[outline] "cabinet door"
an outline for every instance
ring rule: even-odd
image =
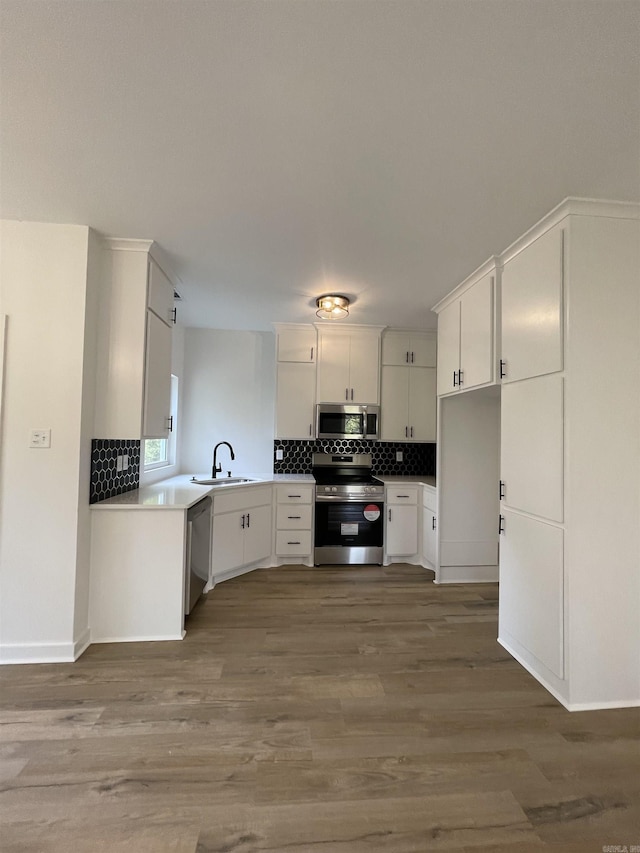
[[[462,372],[461,385],[463,389],[492,382],[494,377],[494,301],[494,277],[488,273],[461,296],[460,337],[460,368]]]
[[[173,325],[174,289],[171,282],[157,264],[150,257],[149,261],[148,278],[148,308],[152,310],[160,319],[168,325]]]
[[[437,361],[437,340],[435,335],[411,335],[410,339],[409,356],[409,362],[412,366],[421,367],[436,367]]]
[[[212,546],[212,574],[215,576],[243,565],[244,561],[244,536],[243,517],[246,521],[246,511],[214,515],[213,523]]]
[[[563,378],[556,374],[504,385],[501,395],[501,479],[504,484],[504,502],[506,506],[559,522],[563,520]]]
[[[499,615],[499,638],[511,648],[513,639],[561,679],[564,675],[563,632],[563,529],[504,509],[504,528],[500,548]]]
[[[409,376],[410,370],[405,366],[383,366],[382,371],[381,404],[381,439],[388,441],[405,441],[408,437],[409,426],[408,413],[409,385]]]
[[[311,326],[307,329],[283,329],[278,332],[277,345],[277,358],[279,362],[290,362],[311,363],[315,362],[317,346],[315,327]]]
[[[423,559],[435,568],[437,541],[437,522],[435,513],[430,508],[423,508]]]
[[[501,305],[502,327],[501,345],[506,374],[505,382],[561,371],[563,367],[562,305],[563,291],[563,230],[558,227],[547,232],[505,264],[502,275],[502,301]]]
[[[350,352],[350,338],[346,335],[323,335],[321,341],[321,350],[317,376],[317,402],[343,403],[349,399],[350,393],[350,378],[349,374]]]
[[[168,433],[168,422],[171,400],[171,328],[152,312],[147,310],[147,319],[145,358],[145,378],[143,420],[143,438],[166,438]]]
[[[458,389],[453,385],[454,373],[459,369],[460,361],[460,301],[458,300],[443,309],[438,316],[437,361],[437,391],[438,395],[449,393]]]
[[[417,441],[436,441],[436,408],[437,404],[436,389],[436,368],[411,368],[407,371],[409,379],[409,439]]]
[[[386,331],[382,338],[382,365],[407,366],[410,362],[410,339],[408,333],[400,331]]]
[[[249,564],[271,555],[271,535],[272,531],[271,518],[271,505],[265,505],[251,508],[247,510],[245,518],[244,540],[244,564]]]
[[[386,537],[386,549],[388,556],[409,556],[418,552],[417,505],[405,506],[392,505],[387,508]]]
[[[316,369],[313,363],[301,363],[289,362],[278,364],[277,369],[276,430],[276,438],[287,439],[308,439],[314,436],[314,413]]]
[[[380,356],[379,341],[378,335],[355,335],[351,337],[350,348],[350,387],[354,395],[349,399],[362,404],[377,404],[379,399]]]

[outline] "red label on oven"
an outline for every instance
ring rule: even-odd
[[[379,506],[373,504],[369,504],[364,507],[363,513],[366,520],[371,522],[376,521],[380,518],[380,514],[381,514]]]

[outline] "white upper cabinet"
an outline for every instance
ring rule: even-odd
[[[337,328],[318,326],[317,402],[373,404],[379,403],[380,366],[380,334],[383,327],[355,326]]]
[[[502,372],[504,383],[563,370],[563,338],[562,333],[563,311],[563,229],[559,224],[512,256],[506,253],[502,277]]]
[[[174,288],[172,283],[155,261],[149,257],[148,304],[148,308],[152,311],[166,324],[171,326],[175,322],[176,310],[174,307]]]
[[[436,411],[437,407],[436,388],[436,368],[410,368],[400,366],[386,365],[382,367],[381,392],[381,439],[387,441],[436,441]]]
[[[277,339],[277,362],[315,363],[317,355],[317,334],[314,325],[280,324],[275,324]]]
[[[436,338],[434,334],[399,330],[385,330],[382,339],[382,365],[426,367],[435,367],[437,347]]]
[[[95,438],[167,438],[170,429],[171,359],[174,285],[154,258],[155,253],[161,255],[161,250],[150,241],[107,239],[104,244],[103,286],[100,293],[100,316],[97,367]]]
[[[381,439],[391,441],[436,441],[436,338],[435,333],[397,330],[385,330],[382,339],[381,409]]]
[[[491,259],[437,305],[433,309],[438,315],[437,387],[439,396],[491,384],[496,381],[496,340],[495,336],[497,299],[499,288],[499,269],[494,259]]]
[[[309,439],[314,436],[314,412],[316,375],[314,363],[282,362],[277,364],[276,421],[276,427],[275,434],[278,439]]]

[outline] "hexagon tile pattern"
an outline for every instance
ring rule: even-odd
[[[94,503],[134,489],[139,488],[141,455],[141,445],[140,440],[106,439],[92,439],[91,466],[90,503]],[[127,454],[129,458],[129,468],[125,471],[117,471],[117,458]]]
[[[410,443],[357,440],[274,440],[274,472],[280,474],[312,473],[312,454],[316,452],[339,453],[370,453],[372,457],[372,471],[374,475],[402,476],[400,475],[431,476],[435,475],[436,443]],[[283,449],[283,461],[275,460],[277,449]],[[403,462],[396,462],[396,451],[403,451]]]

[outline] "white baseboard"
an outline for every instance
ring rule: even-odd
[[[558,701],[570,712],[605,710],[640,707],[640,698],[605,701],[585,702],[571,702],[566,699],[559,690],[552,685],[549,680],[539,673],[524,657],[502,638],[498,636],[498,643]]]
[[[87,626],[78,638],[74,641],[74,660],[77,660],[89,646],[91,643],[90,628]]]
[[[434,582],[440,584],[463,583],[491,583],[498,582],[499,578],[499,569],[497,565],[472,565],[468,566],[441,566],[436,571],[436,578]]]
[[[5,644],[0,647],[0,665],[23,664],[60,663],[74,662],[77,656],[74,642],[56,644],[52,643]]]
[[[183,629],[179,634],[173,635],[154,635],[132,636],[123,637],[119,636],[113,637],[108,637],[92,638],[91,642],[95,644],[116,643],[150,642],[163,641],[179,641],[183,639],[186,633]]]

